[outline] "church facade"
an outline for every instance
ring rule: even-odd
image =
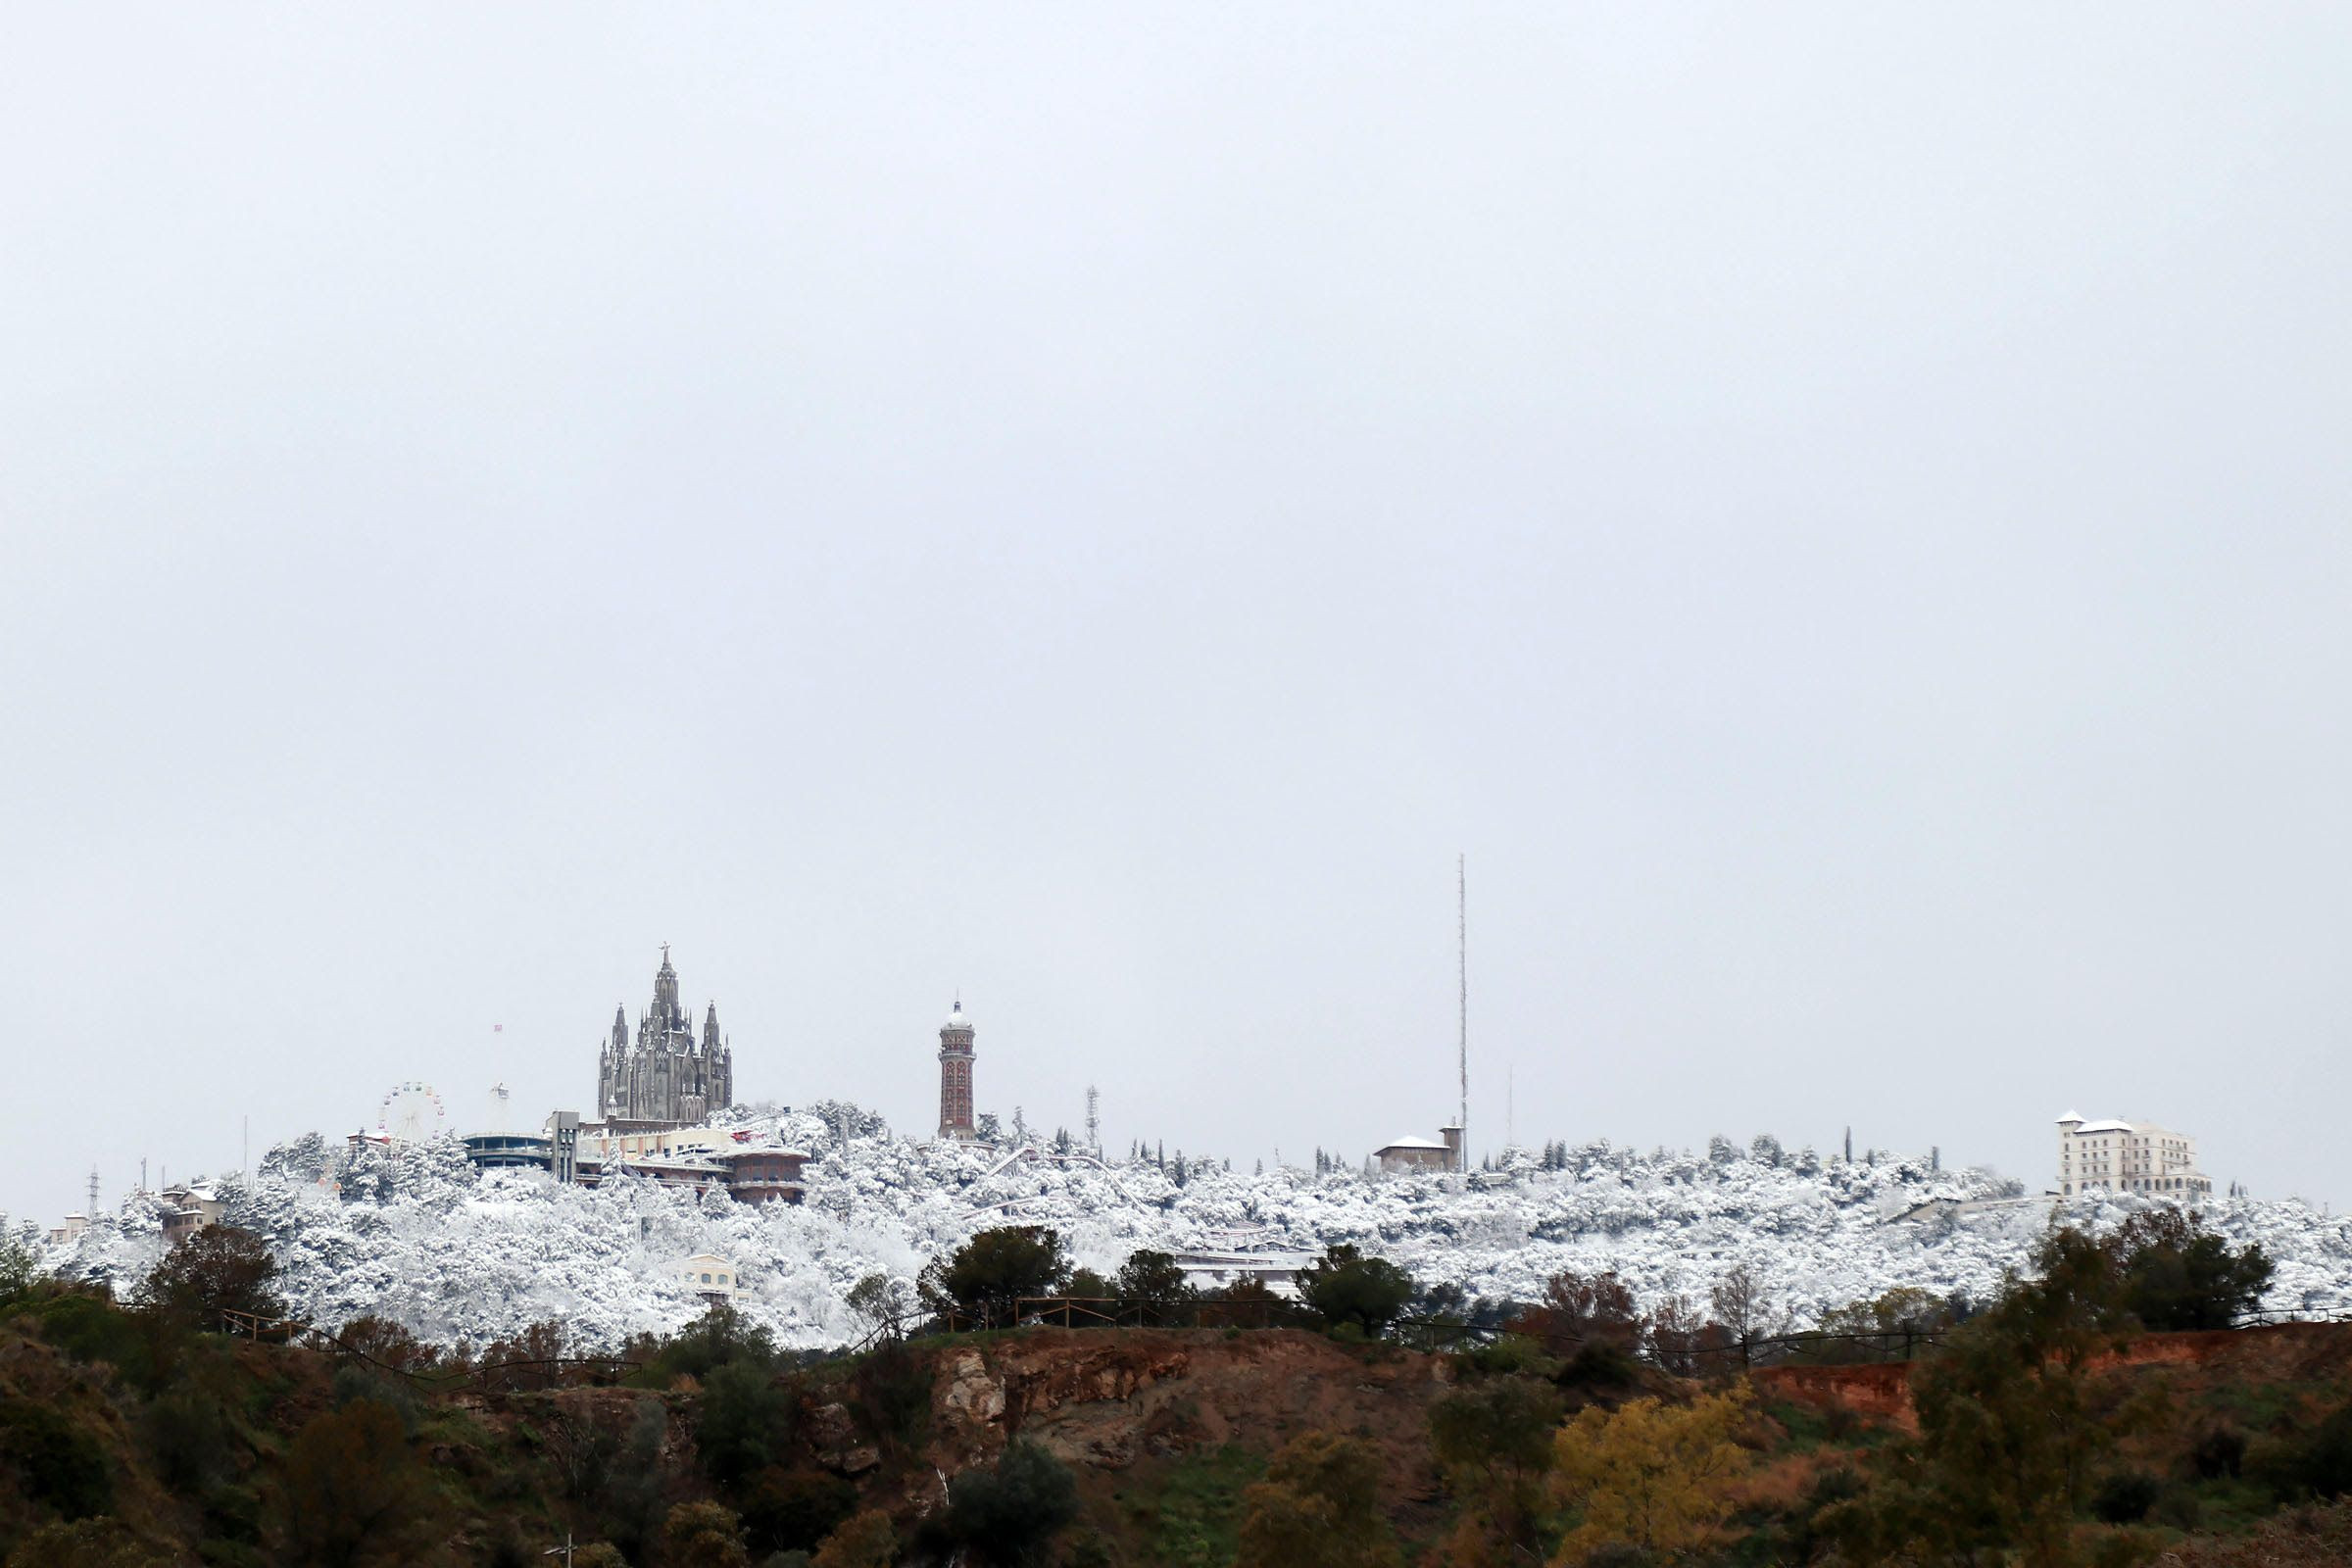
[[[699,1041],[679,1000],[678,980],[664,943],[652,1004],[640,1019],[632,1041],[622,1008],[617,1008],[610,1039],[600,1049],[598,1098],[600,1120],[614,1132],[645,1131],[695,1124],[732,1103],[731,1049],[720,1033],[714,1003],[709,1004]]]

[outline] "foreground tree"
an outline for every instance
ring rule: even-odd
[[[1944,1561],[2010,1560],[2029,1568],[2062,1568],[2095,1559],[2097,1527],[2079,1525],[2098,1458],[2114,1446],[2120,1424],[2095,1396],[2088,1366],[2118,1344],[2119,1291],[2115,1250],[2072,1229],[2052,1232],[2035,1248],[2033,1278],[2012,1276],[1995,1305],[1951,1332],[1938,1352],[1920,1362],[1911,1379],[1919,1438],[1889,1451],[1873,1494],[1824,1512],[1824,1526],[1849,1558],[1866,1562],[1903,1559],[1922,1551]]]
[[[0,1236],[0,1309],[14,1305],[27,1297],[40,1276],[37,1257],[25,1244],[12,1237]]]
[[[253,1232],[218,1225],[201,1229],[170,1248],[136,1294],[139,1302],[159,1314],[200,1330],[219,1330],[224,1313],[235,1312],[270,1321],[281,1319],[285,1308],[274,1287],[277,1268],[266,1246]]]
[[[1448,1549],[1447,1561],[1459,1565],[1538,1560],[1540,1526],[1560,1406],[1559,1396],[1546,1382],[1506,1375],[1471,1383],[1438,1401],[1430,1410],[1431,1449],[1450,1491],[1466,1504]]]
[[[1144,1323],[1159,1327],[1178,1321],[1199,1297],[1171,1253],[1141,1249],[1130,1255],[1110,1285],[1122,1306],[1140,1309]]]
[[[2200,1213],[2165,1206],[2132,1214],[2117,1232],[2110,1244],[2121,1279],[2121,1306],[2139,1324],[2153,1331],[2226,1330],[2258,1305],[2274,1272],[2274,1264],[2258,1244],[2233,1252],[2224,1238],[2203,1228]]]
[[[1071,1266],[1058,1232],[1043,1226],[1008,1226],[982,1231],[952,1254],[934,1260],[922,1273],[918,1287],[925,1308],[944,1317],[953,1314],[991,1329],[1012,1325],[1020,1298],[1049,1296],[1061,1290],[1070,1277]]]
[[[948,1506],[933,1527],[934,1543],[1006,1568],[1021,1568],[1048,1561],[1054,1538],[1078,1515],[1075,1481],[1068,1469],[1044,1448],[1032,1443],[1015,1440],[992,1468],[965,1472],[951,1483]]]
[[[1919,1287],[1894,1287],[1875,1298],[1832,1308],[1823,1314],[1818,1327],[1824,1337],[1801,1344],[1792,1358],[1818,1364],[1846,1364],[1907,1360],[1934,1344],[1958,1322],[1959,1311],[1951,1299]]]
[[[1387,1493],[1379,1451],[1362,1440],[1318,1431],[1296,1438],[1273,1455],[1264,1480],[1246,1489],[1234,1568],[1393,1568],[1400,1559],[1381,1509]]]
[[[421,1492],[399,1414],[386,1403],[362,1398],[315,1419],[298,1433],[289,1448],[284,1471],[289,1538],[302,1562],[323,1568],[351,1568],[360,1563],[403,1561],[419,1518]]]
[[[1380,1257],[1366,1257],[1352,1245],[1339,1244],[1328,1247],[1321,1260],[1299,1271],[1298,1281],[1301,1298],[1330,1326],[1351,1325],[1368,1338],[1379,1337],[1402,1312],[1415,1294],[1411,1276],[1398,1266]]]
[[[1642,1321],[1631,1291],[1613,1270],[1590,1276],[1564,1270],[1547,1280],[1543,1301],[1514,1321],[1513,1331],[1540,1341],[1553,1355],[1572,1356],[1592,1346],[1630,1355],[1641,1339]]]
[[[1742,1365],[1754,1363],[1758,1340],[1778,1332],[1775,1301],[1760,1276],[1744,1262],[1735,1265],[1716,1280],[1710,1291],[1709,1301],[1714,1321],[1721,1326],[1730,1344],[1739,1348]],[[1772,1149],[1773,1163],[1778,1163],[1779,1150],[1776,1143]]]
[[[779,1387],[768,1370],[747,1360],[725,1363],[711,1372],[697,1402],[696,1446],[705,1471],[718,1488],[731,1493],[755,1474],[782,1459],[790,1447],[798,1414],[797,1401],[789,1390]]]
[[[1748,1453],[1732,1440],[1747,1418],[1750,1396],[1744,1385],[1676,1407],[1652,1397],[1636,1398],[1613,1412],[1590,1406],[1557,1435],[1554,1446],[1555,1496],[1577,1514],[1577,1523],[1564,1539],[1555,1562],[1575,1565],[1600,1545],[1623,1543],[1659,1557],[1708,1545],[1733,1504],[1725,1483],[1748,1467]]]
[[[909,1304],[903,1297],[903,1288],[886,1274],[874,1273],[863,1277],[853,1286],[846,1298],[846,1303],[853,1312],[869,1326],[869,1333],[897,1337],[901,1331],[901,1319],[906,1315]]]

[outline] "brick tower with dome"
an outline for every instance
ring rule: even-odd
[[[976,1135],[973,1102],[974,1027],[962,1011],[958,994],[949,1018],[940,1030],[940,1117],[938,1138],[943,1141],[971,1141]]]

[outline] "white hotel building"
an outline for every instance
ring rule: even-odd
[[[2211,1196],[2212,1182],[2197,1170],[2193,1138],[2153,1124],[2114,1120],[2087,1121],[2073,1111],[2059,1118],[2059,1193],[2067,1198],[2097,1190],[2191,1200]]]

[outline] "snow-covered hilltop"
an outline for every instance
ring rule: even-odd
[[[281,1261],[283,1290],[297,1315],[331,1324],[368,1312],[396,1318],[428,1339],[481,1343],[552,1317],[598,1346],[687,1322],[704,1308],[677,1267],[703,1251],[731,1260],[742,1277],[741,1308],[796,1347],[845,1344],[862,1331],[843,1302],[852,1284],[876,1271],[908,1280],[933,1256],[991,1224],[1033,1221],[1060,1229],[1081,1263],[1107,1272],[1135,1249],[1308,1251],[1345,1241],[1398,1261],[1425,1284],[1455,1283],[1473,1297],[1534,1298],[1553,1272],[1618,1270],[1646,1304],[1678,1293],[1699,1298],[1733,1264],[1747,1263],[1800,1321],[1901,1284],[1984,1297],[2058,1210],[2067,1221],[2106,1229],[2142,1200],[2007,1199],[2013,1188],[1984,1170],[1933,1172],[1920,1160],[1819,1161],[1758,1142],[1761,1157],[1718,1141],[1710,1155],[1618,1150],[1603,1143],[1555,1152],[1556,1169],[1525,1151],[1495,1177],[1232,1172],[1197,1161],[1181,1187],[1152,1161],[1018,1160],[891,1136],[878,1119],[834,1106],[821,1115],[742,1107],[732,1114],[811,1152],[806,1206],[749,1206],[623,1177],[594,1189],[556,1186],[540,1171],[474,1171],[455,1138],[390,1155],[372,1148],[346,1154],[314,1137],[272,1150],[255,1177],[215,1180],[229,1222],[259,1232]],[[2272,1308],[2352,1307],[2352,1224],[2292,1201],[2230,1200],[2206,1205],[2207,1220],[2238,1243],[2260,1242],[2277,1262]],[[150,1269],[163,1245],[153,1200],[134,1198],[77,1239],[47,1250],[52,1271],[128,1286]]]

